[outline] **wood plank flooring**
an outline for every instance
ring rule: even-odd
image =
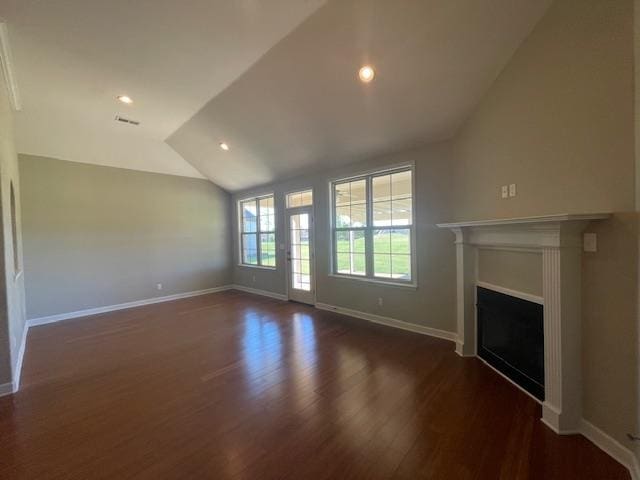
[[[537,479],[629,479],[627,471],[582,436],[558,437],[540,422],[538,405],[476,359],[462,359],[453,352],[453,343],[384,327],[302,305],[231,291],[62,322],[29,330],[21,392],[0,399],[0,479],[305,479]]]

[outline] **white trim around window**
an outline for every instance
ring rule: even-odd
[[[414,163],[408,163],[330,181],[331,263],[330,276],[390,285],[417,288],[416,230],[415,225],[416,206],[415,172]]]
[[[276,221],[275,196],[273,193],[261,195],[237,200],[238,238],[239,255],[238,262],[239,266],[272,270],[276,269],[277,262]]]

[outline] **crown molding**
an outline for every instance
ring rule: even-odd
[[[20,111],[22,107],[16,79],[14,72],[13,61],[10,46],[8,28],[5,22],[0,21],[0,65],[7,89],[9,98],[13,109],[16,111]]]

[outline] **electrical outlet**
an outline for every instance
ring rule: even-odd
[[[384,298],[380,297],[378,299],[378,306],[383,306],[383,299]]]
[[[156,289],[158,290],[162,290],[163,288],[163,287],[162,283],[157,283],[156,285]]]
[[[517,194],[516,185],[515,183],[509,185],[508,193],[509,197],[515,197]]]
[[[501,196],[504,200],[504,198],[508,198],[509,192],[508,186],[507,185],[503,185],[501,188]]]

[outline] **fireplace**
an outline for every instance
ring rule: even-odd
[[[481,287],[477,287],[477,354],[482,359],[539,400],[544,402],[544,345],[543,308],[540,304]]]
[[[439,224],[438,227],[451,229],[455,233],[457,281],[457,333],[456,352],[462,356],[480,356],[478,339],[480,332],[477,324],[476,287],[480,286],[478,274],[478,250],[487,249],[540,253],[542,273],[541,296],[511,289],[511,285],[493,285],[495,291],[543,305],[543,362],[534,363],[531,373],[525,374],[543,386],[540,398],[544,398],[542,405],[542,421],[557,433],[574,433],[580,429],[582,400],[581,349],[581,300],[580,296],[582,233],[589,222],[610,218],[608,214],[558,214],[535,217],[473,221]],[[540,337],[539,329],[534,335],[528,331],[529,325],[517,327],[503,322],[500,317],[485,317],[489,311],[485,308],[482,313],[483,335],[487,342],[483,359],[490,358],[497,363],[500,356],[501,362],[518,371],[522,368],[511,363],[518,362],[501,348],[502,344],[511,336],[520,337],[526,334]],[[527,352],[527,361],[533,361],[539,353]],[[544,373],[544,381],[539,381],[540,368]],[[492,322],[487,332],[487,320]]]

